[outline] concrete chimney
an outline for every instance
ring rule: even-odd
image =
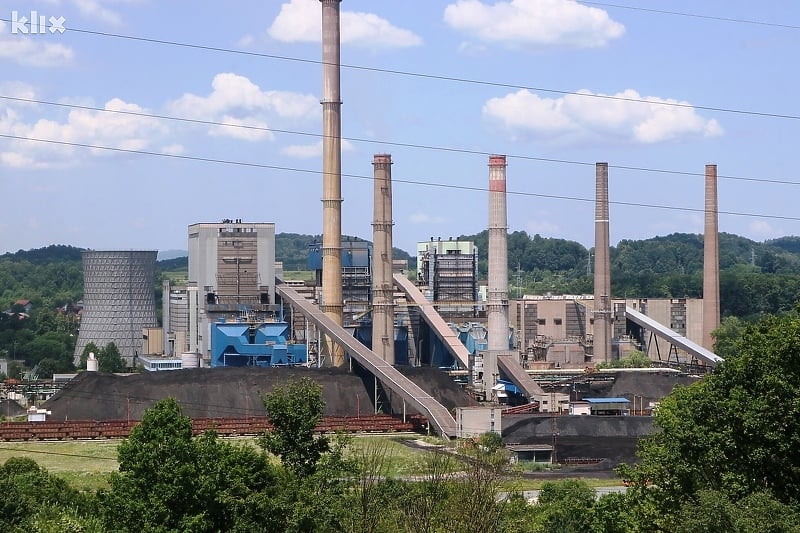
[[[484,363],[484,379],[486,386],[487,398],[498,374],[497,365],[497,356],[509,350],[508,283],[507,230],[506,157],[502,155],[491,155],[489,159],[489,211],[488,234],[488,277],[487,300],[488,342],[488,353]]]
[[[704,242],[703,289],[703,337],[702,346],[713,352],[713,339],[711,333],[720,326],[719,253],[718,218],[717,177],[717,165],[705,165],[705,209]]]
[[[321,310],[337,324],[343,325],[342,269],[341,250],[341,211],[342,207],[341,182],[341,116],[340,79],[340,0],[320,0],[322,4],[322,47],[323,75],[322,86],[323,126],[323,232],[321,253],[322,257],[322,295]],[[331,358],[333,365],[341,367],[344,363],[344,353],[342,348],[326,336],[323,349]]]
[[[610,258],[608,176],[608,163],[596,163],[596,203],[595,226],[595,265],[594,288],[594,318],[593,337],[594,363],[611,361],[612,351],[611,339],[612,333]]]
[[[391,154],[375,154],[373,159],[374,173],[373,258],[373,295],[372,318],[372,351],[390,365],[395,364],[394,341],[394,311],[393,292],[392,215]]]

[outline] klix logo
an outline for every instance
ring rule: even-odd
[[[48,17],[41,15],[35,10],[30,11],[29,17],[24,14],[20,15],[18,11],[14,10],[11,17],[11,34],[45,34],[49,31],[52,35],[57,32],[61,34],[65,33],[65,18],[62,16],[56,17]]]

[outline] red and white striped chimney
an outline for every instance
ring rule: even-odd
[[[489,215],[488,238],[488,278],[487,297],[488,351],[509,351],[508,284],[507,221],[506,178],[506,157],[502,155],[491,155],[489,159]]]

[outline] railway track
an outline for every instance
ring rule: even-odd
[[[139,420],[108,420],[104,421],[56,421],[34,422],[0,422],[0,441],[54,441],[96,439],[116,439],[127,438],[134,427],[139,424]],[[426,418],[417,415],[407,416],[405,422],[401,417],[393,415],[371,415],[367,416],[325,416],[315,430],[320,433],[343,431],[364,433],[424,432],[427,425]],[[272,427],[267,417],[247,417],[243,418],[200,418],[192,420],[193,434],[198,435],[213,429],[221,437],[257,435],[263,433]]]

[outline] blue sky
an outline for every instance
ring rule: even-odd
[[[678,232],[702,233],[704,164],[718,164],[720,230],[758,240],[800,234],[796,160],[800,117],[797,58],[800,47],[800,3],[788,0],[622,1],[605,4],[564,0],[511,0],[389,1],[342,0],[343,233],[372,239],[372,154],[389,152],[393,158],[395,246],[412,252],[417,241],[481,232],[488,225],[488,153],[508,155],[509,230],[573,240],[591,247],[594,233],[594,162],[608,161],[612,243]],[[209,2],[174,0],[1,0],[0,9],[0,197],[0,253],[60,243],[95,249],[186,249],[188,224],[232,218],[275,223],[277,232],[321,234],[321,8],[318,0]],[[33,10],[47,19],[64,17],[66,32],[21,33],[19,21]]]

